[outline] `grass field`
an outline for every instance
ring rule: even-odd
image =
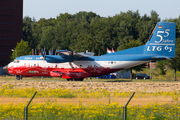
[[[14,76],[0,77],[0,119],[5,120],[20,120],[24,118],[24,108],[36,90],[38,92],[29,107],[29,115],[28,119],[31,120],[37,119],[40,120],[60,120],[58,119],[67,120],[75,120],[79,119],[88,120],[118,120],[123,118],[123,107],[126,103],[133,92],[131,91],[136,91],[135,95],[128,106],[127,115],[127,120],[148,120],[155,120],[159,119],[168,120],[176,120],[180,119],[180,82],[179,84],[180,77],[180,73],[177,71],[177,81],[174,81],[174,74],[172,70],[167,70],[167,74],[163,76],[158,75],[158,70],[155,69],[151,71],[153,79],[149,80],[135,80],[134,78],[132,82],[130,79],[99,79],[93,78],[92,80],[88,78],[82,82],[78,81],[72,81],[68,82],[64,79],[58,78],[49,78],[51,77],[41,79],[40,77],[30,77],[24,78],[20,81],[16,80]],[[149,69],[144,69],[143,73],[149,74]]]
[[[38,89],[34,87],[30,88],[22,88],[20,85],[18,89],[16,85],[16,87],[12,84],[8,84],[6,85],[2,85],[0,89],[0,119],[10,120],[14,119],[15,120],[20,120],[24,118],[24,108],[36,90],[37,94],[33,100],[29,107],[29,115],[28,119],[32,120],[36,119],[43,120],[56,120],[63,119],[63,120],[67,119],[74,120],[78,119],[89,120],[97,120],[108,119],[106,120],[123,119],[123,107],[126,103],[133,92],[124,92],[116,90],[114,91],[109,91],[105,89],[93,89],[89,91],[85,88],[79,89],[68,89],[64,88],[54,89],[48,88],[50,89]],[[129,120],[131,119],[136,120],[146,119],[150,120],[163,119],[171,120],[180,119],[180,101],[179,99],[180,95],[180,91],[166,92],[154,92],[150,93],[141,91],[137,91],[134,97],[131,101],[128,107],[127,115]],[[99,84],[110,85],[109,83],[105,84],[103,83],[95,82],[95,84]],[[19,82],[23,84],[28,82]],[[68,84],[72,82],[70,82],[64,82]],[[82,82],[78,82],[78,84],[82,84]],[[84,82],[88,84],[91,82]],[[115,85],[112,81],[111,84]],[[46,82],[49,84],[50,82]],[[73,82],[73,84],[77,82]]]

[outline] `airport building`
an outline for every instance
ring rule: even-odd
[[[12,53],[12,48],[13,50],[16,46],[16,45],[18,41],[19,43],[22,38],[22,29],[23,11],[23,0],[0,0],[0,72],[1,76],[3,74],[2,67],[6,65],[10,62],[10,57]]]

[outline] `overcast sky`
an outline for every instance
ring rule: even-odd
[[[51,18],[55,18],[61,13],[77,14],[80,11],[84,11],[89,12],[91,11],[101,16],[102,17],[114,16],[122,11],[122,12],[126,12],[129,10],[135,12],[137,9],[142,17],[146,13],[149,17],[150,15],[150,11],[152,10],[156,11],[159,15],[162,21],[163,20],[167,18],[178,18],[180,14],[180,0],[23,0],[23,17],[25,16],[34,17],[37,21],[41,18],[45,18],[47,19]]]

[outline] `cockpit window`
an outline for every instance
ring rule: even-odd
[[[14,60],[14,63],[19,63],[21,61],[17,60]]]

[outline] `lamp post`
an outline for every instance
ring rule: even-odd
[[[17,58],[17,51],[13,49],[11,50],[14,51],[15,51],[15,58]]]
[[[151,78],[151,60],[150,62],[150,80]]]

